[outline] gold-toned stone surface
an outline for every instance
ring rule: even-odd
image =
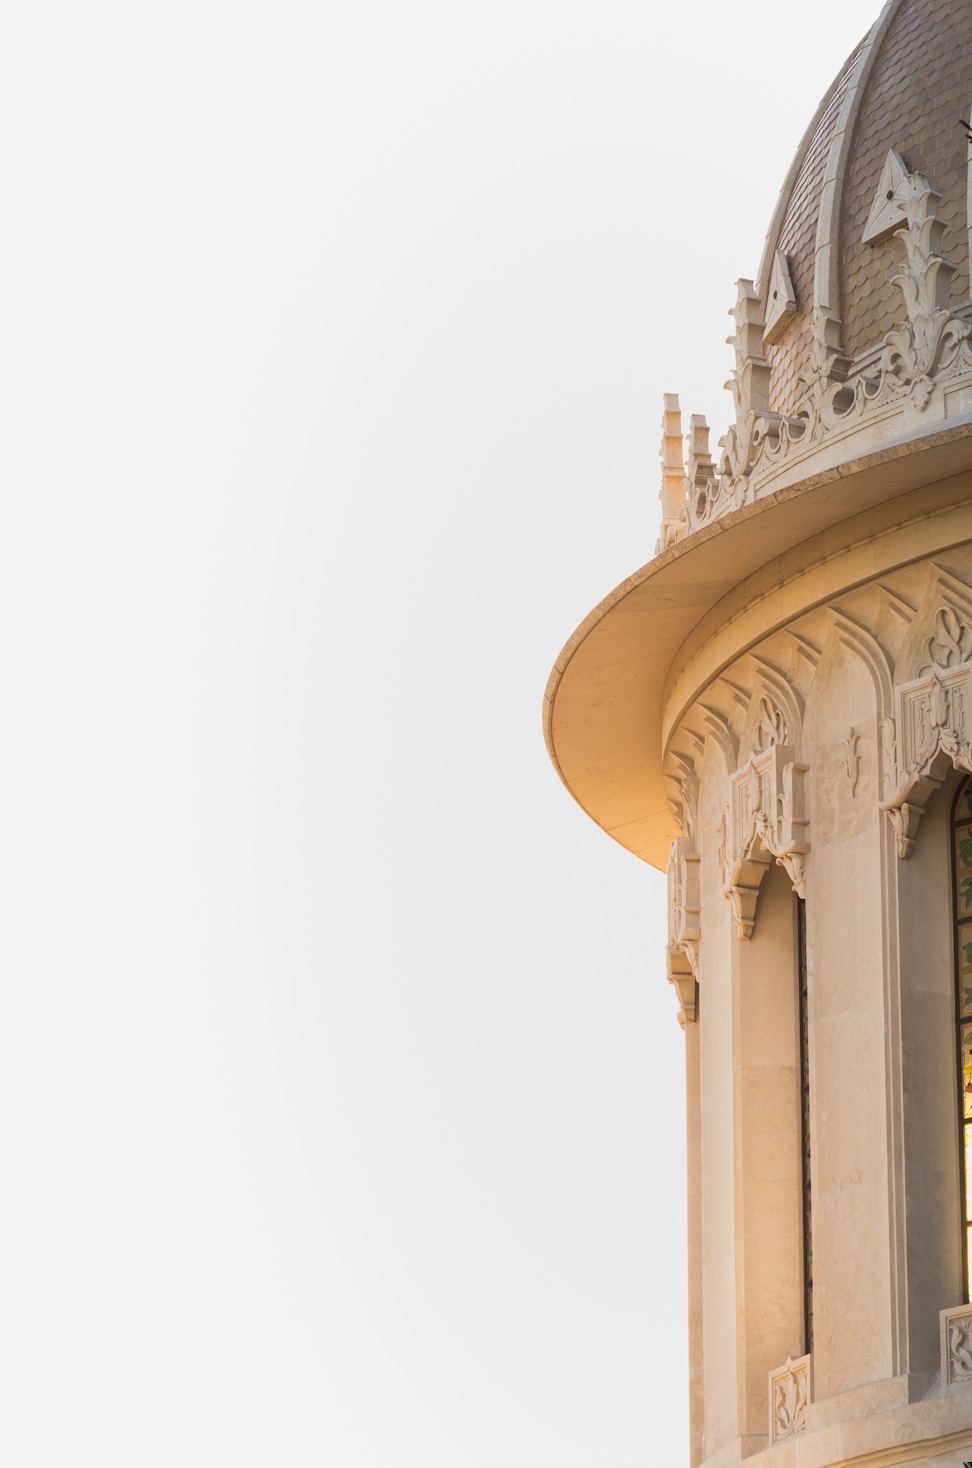
[[[972,1307],[967,1302],[965,1176],[958,1147],[967,1022],[965,938],[956,963],[956,910],[968,868],[951,815],[972,763],[972,357],[965,205],[968,149],[960,126],[972,102],[972,0],[890,0],[814,116],[773,217],[756,292],[743,280],[735,315],[735,422],[725,437],[725,469],[717,477],[695,419],[686,463],[675,399],[665,435],[675,537],[589,614],[559,655],[545,694],[544,732],[555,769],[580,806],[618,843],[669,877],[670,923],[665,963],[686,1041],[691,1468],[959,1468],[972,1462]],[[892,280],[903,264],[903,241],[864,246],[862,235],[874,198],[901,191],[914,287],[907,301]],[[798,317],[764,356],[766,291],[777,249],[786,254],[798,297]],[[762,408],[796,409],[809,374],[815,274],[821,348],[833,354],[799,424],[776,425]],[[957,319],[937,312],[938,217],[958,276],[950,285]],[[908,168],[880,184],[891,148]],[[845,381],[843,352],[859,358]]]
[[[952,306],[966,300],[969,294],[966,219],[966,181],[968,146],[958,118],[968,117],[972,91],[972,6],[959,0],[905,0],[892,20],[870,77],[852,138],[841,218],[841,306],[843,349],[851,358],[878,344],[904,314],[903,297],[892,281],[903,259],[902,243],[892,238],[871,247],[862,243],[862,236],[888,151],[892,148],[902,155],[911,171],[926,174],[932,187],[943,196],[938,215],[946,222],[943,253],[958,268],[952,282]]]
[[[815,128],[786,210],[777,247],[786,255],[797,300],[797,313],[789,328],[776,344],[767,349],[766,355],[771,365],[770,404],[774,410],[787,414],[793,411],[802,392],[798,379],[808,371],[813,301],[815,243],[822,179],[836,123],[853,69],[863,45],[863,40],[847,61],[831,97]]]

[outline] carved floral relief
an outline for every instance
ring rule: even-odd
[[[942,1386],[947,1389],[972,1385],[972,1305],[964,1305],[941,1311],[941,1328]]]
[[[794,1436],[805,1431],[808,1424],[808,1408],[811,1397],[811,1357],[807,1355],[796,1360],[788,1358],[786,1364],[769,1374],[770,1440],[772,1444]]]

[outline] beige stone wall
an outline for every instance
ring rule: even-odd
[[[958,678],[969,662],[969,737],[972,733],[972,543],[949,534],[966,521],[972,481],[898,500],[895,514],[830,536],[822,554],[807,541],[788,579],[790,601],[756,576],[715,638],[738,653],[721,659],[711,637],[687,648],[670,681],[669,698],[682,697],[691,669],[712,668],[670,727],[669,758],[701,861],[697,1022],[685,1025],[690,1053],[690,1260],[692,1324],[693,1460],[717,1468],[748,1458],[793,1466],[863,1461],[956,1464],[972,1460],[972,1390],[941,1386],[940,1313],[962,1301],[949,805],[960,777],[952,764],[910,798],[923,802],[918,821],[897,830],[886,809],[908,771],[902,688],[935,674]],[[814,1297],[812,1396],[796,1432],[772,1442],[769,1374],[804,1355],[801,1132],[795,888],[805,883],[809,968]],[[780,818],[749,862],[739,860],[732,810],[761,808]],[[913,500],[934,517],[907,515]]]
[[[705,949],[700,965],[699,1002],[699,1041],[702,1088],[700,1153],[702,1176],[702,1217],[700,1270],[702,1303],[702,1369],[705,1386],[703,1412],[703,1456],[711,1456],[712,1446],[732,1441],[738,1434],[738,1367],[734,1329],[738,1315],[734,1248],[736,1209],[732,1124],[733,1110],[733,1059],[731,1038],[734,1020],[732,998],[732,950],[729,910],[724,900],[716,844],[705,837],[719,827],[727,770],[720,750],[713,744],[707,749],[702,771],[700,799],[700,825],[703,832],[702,897]]]
[[[815,1278],[815,1378],[818,1395],[829,1396],[893,1375],[888,1324],[891,1313],[889,1258],[887,1072],[885,1034],[882,851],[886,822],[879,814],[875,750],[878,719],[871,679],[862,661],[832,635],[813,681],[807,709],[807,746],[810,751],[812,866],[807,895],[811,1009],[810,1040]],[[857,729],[864,752],[853,797],[844,766],[844,744],[851,728]]]
[[[898,916],[892,935],[898,942],[898,993],[888,997],[899,1006],[902,1112],[905,1165],[905,1233],[902,1262],[908,1282],[908,1370],[933,1379],[939,1371],[940,1344],[936,1315],[962,1298],[962,1261],[958,1231],[953,1222],[960,1214],[955,1057],[955,998],[951,925],[951,888],[949,812],[959,777],[954,772],[931,802],[914,853],[896,872]]]

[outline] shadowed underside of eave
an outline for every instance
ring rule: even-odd
[[[664,870],[677,828],[665,795],[662,776],[662,728],[666,680],[684,642],[701,618],[775,557],[864,510],[972,467],[972,414],[964,418],[821,473],[725,516],[670,548],[619,585],[582,623],[556,660],[544,697],[544,735],[552,762],[571,795],[603,830],[628,850],[657,869]]]

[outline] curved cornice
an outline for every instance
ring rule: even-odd
[[[663,692],[663,744],[666,750],[673,733],[694,702],[727,667],[765,638],[814,608],[858,586],[910,563],[972,540],[972,473],[966,471],[927,487],[922,487],[878,507],[874,507],[805,542],[770,563],[727,596],[697,625],[673,662]]]
[[[816,537],[830,531],[834,546],[866,537],[866,527],[849,522],[916,489],[972,470],[972,413],[927,433],[903,440],[815,474],[712,522],[658,556],[617,587],[581,624],[555,662],[544,697],[544,733],[550,757],[562,781],[579,804],[612,838],[658,869],[665,869],[670,841],[678,832],[664,792],[662,768],[667,699],[673,710],[696,696],[712,671],[699,662],[697,675],[680,684],[693,660],[704,657],[705,628],[718,629],[723,613],[747,601],[743,583],[751,583],[752,596],[770,606],[761,578],[780,577],[775,565],[795,556]],[[742,647],[753,632],[740,624]],[[908,558],[923,554],[919,537]],[[711,663],[730,655],[728,646]]]

